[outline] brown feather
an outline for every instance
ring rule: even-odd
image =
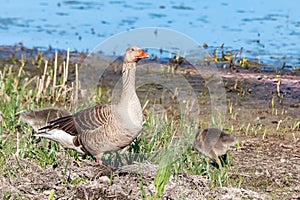
[[[59,129],[64,131],[72,135],[76,135],[79,133],[76,130],[75,124],[74,121],[74,117],[72,116],[64,116],[66,117],[62,117],[51,121],[50,120],[49,125],[48,125],[39,129],[39,131],[44,130],[48,130]]]

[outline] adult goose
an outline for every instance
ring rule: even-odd
[[[207,129],[200,130],[196,133],[193,145],[195,149],[196,149],[203,154],[211,159],[215,160],[219,167],[221,168],[222,166],[219,157],[225,155],[230,147],[230,146],[234,146],[237,142],[237,138],[230,134],[226,133],[223,131],[217,128],[205,128]]]
[[[73,115],[62,117],[49,122],[49,125],[39,129],[39,133],[35,134],[35,136],[47,138],[58,142],[64,146],[64,147],[73,149],[82,154],[92,155],[98,163],[102,163],[101,160],[103,153],[116,151],[130,144],[138,135],[142,129],[142,110],[140,102],[136,93],[135,84],[135,78],[137,63],[139,60],[150,57],[140,47],[132,46],[127,49],[124,56],[122,72],[123,86],[121,96],[117,104],[96,105],[95,107],[88,108],[78,112]]]

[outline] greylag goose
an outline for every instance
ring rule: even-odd
[[[140,59],[148,58],[149,56],[140,47],[132,46],[127,49],[124,56],[122,73],[123,85],[121,96],[117,104],[96,105],[95,107],[88,108],[78,112],[73,115],[62,117],[48,123],[50,124],[38,130],[41,131],[34,136],[47,138],[58,142],[64,146],[64,147],[73,149],[80,153],[93,156],[100,165],[103,153],[116,151],[130,144],[138,135],[142,129],[142,110],[140,102],[136,93],[135,84],[135,78],[137,63]]]
[[[203,154],[211,159],[215,160],[219,167],[222,167],[219,157],[220,156],[222,156],[226,154],[230,146],[234,146],[237,142],[237,139],[232,135],[224,132],[217,128],[207,128],[203,130],[199,130],[196,134],[193,145],[195,149],[196,149]]]
[[[64,109],[54,108],[44,108],[46,109],[37,110],[33,110],[28,112],[24,112],[19,114],[19,119],[25,123],[29,124],[32,128],[33,128],[34,132],[38,132],[38,129],[45,126],[49,121],[62,117],[67,116],[72,114],[68,111]]]

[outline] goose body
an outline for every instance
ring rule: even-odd
[[[47,138],[58,142],[67,148],[73,149],[82,154],[92,155],[100,164],[103,153],[116,151],[130,144],[138,135],[142,129],[142,110],[141,105],[136,93],[135,86],[135,75],[137,63],[140,59],[147,58],[149,57],[140,47],[134,46],[128,48],[124,56],[122,75],[123,83],[123,87],[121,96],[119,102],[115,104],[97,105],[93,107],[82,110],[74,114],[75,115],[66,116],[50,121],[48,125],[40,129],[39,132],[35,136]]]
[[[215,128],[207,128],[205,129],[197,131],[194,141],[193,145],[195,149],[196,149],[203,154],[208,157],[215,160],[217,164],[218,164],[220,168],[222,166],[219,157],[225,155],[230,147],[235,145],[237,143],[237,139],[232,135],[225,132],[219,129]]]

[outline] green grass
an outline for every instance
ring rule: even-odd
[[[25,61],[14,61],[12,66],[4,66],[0,71],[0,111],[2,120],[0,122],[0,172],[6,177],[18,177],[23,169],[21,164],[18,169],[10,168],[7,164],[9,158],[14,157],[26,159],[31,161],[44,168],[48,166],[56,167],[59,163],[57,156],[57,152],[63,152],[63,155],[74,157],[76,160],[81,156],[72,150],[63,150],[54,142],[49,142],[42,138],[39,143],[35,138],[31,137],[31,128],[27,125],[20,122],[16,116],[20,112],[32,109],[37,109],[45,107],[64,105],[68,110],[77,111],[83,108],[85,104],[89,105],[93,104],[97,101],[102,103],[106,99],[109,92],[99,89],[94,92],[98,95],[89,97],[87,102],[84,104],[74,105],[70,103],[73,99],[75,91],[71,84],[65,85],[67,73],[59,78],[54,76],[55,71],[59,71],[58,67],[57,58],[52,62],[45,61],[39,54],[34,63],[36,66],[42,68],[42,73],[31,77],[24,68]],[[165,185],[167,184],[172,174],[175,176],[183,172],[191,174],[195,174],[209,178],[211,182],[211,187],[232,185],[233,181],[227,175],[228,168],[225,167],[224,171],[215,168],[205,159],[192,149],[191,142],[197,127],[182,120],[181,115],[179,111],[156,113],[151,111],[151,104],[145,105],[144,111],[148,113],[145,120],[143,133],[137,138],[133,144],[126,149],[125,153],[117,153],[113,155],[105,155],[105,159],[110,160],[110,164],[118,166],[125,164],[129,164],[135,161],[143,161],[147,160],[160,165],[154,180],[156,191],[151,198],[157,199],[163,194]],[[73,185],[86,182],[85,178],[70,179],[67,174],[68,162],[63,172],[64,178],[64,182]],[[142,197],[146,198],[142,179],[140,179],[140,185]],[[55,191],[51,190],[48,199],[54,199]],[[8,193],[3,196],[4,199],[10,199],[11,194]],[[250,123],[246,129],[246,135],[250,129]],[[299,121],[294,126],[299,128]],[[67,68],[66,64],[62,65]],[[143,102],[147,102],[146,98]]]
[[[65,91],[58,87],[53,89],[50,85],[48,80],[52,81],[52,69],[46,67],[48,62],[44,62],[45,64],[44,73],[40,76],[29,77],[24,69],[24,65],[8,66],[1,68],[0,73],[0,93],[1,97],[0,104],[0,111],[2,119],[0,123],[0,171],[4,172],[6,160],[13,155],[23,158],[28,159],[35,162],[42,167],[46,167],[48,165],[57,165],[56,153],[58,152],[59,148],[57,144],[53,142],[48,143],[44,140],[42,140],[42,145],[38,147],[35,139],[31,137],[31,129],[26,125],[21,123],[17,118],[17,114],[25,110],[36,109],[48,106],[55,106],[57,102],[52,99],[57,98],[64,103],[68,93],[64,94],[66,96],[62,96],[62,94],[56,95],[59,91]],[[48,83],[48,88],[46,84],[41,84],[41,82]],[[52,94],[56,94],[53,97]],[[69,87],[65,85],[64,87]]]

